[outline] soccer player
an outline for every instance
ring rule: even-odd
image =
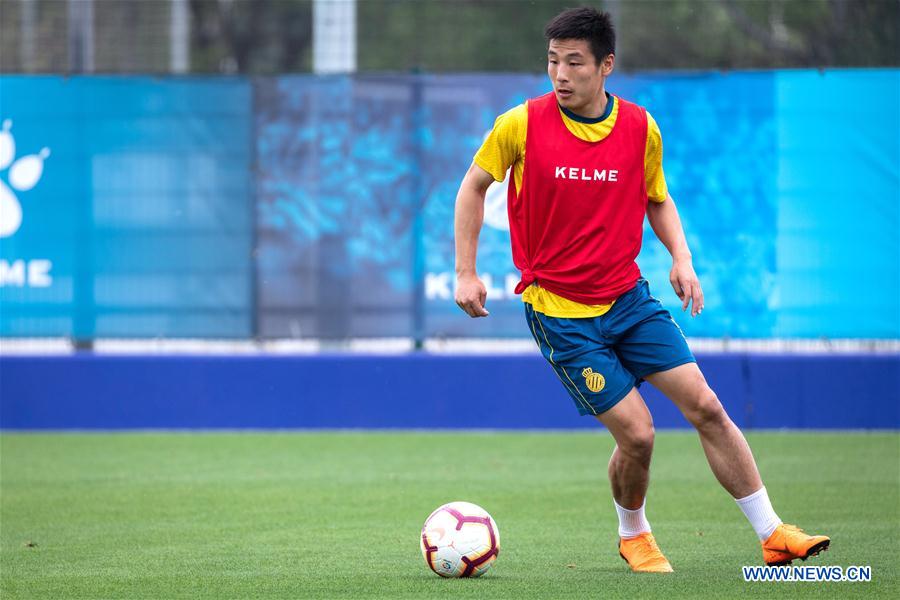
[[[662,167],[662,143],[659,128],[646,109],[606,92],[606,81],[615,66],[615,35],[609,15],[590,8],[574,8],[561,13],[546,26],[548,73],[554,90],[500,115],[461,183],[455,215],[457,291],[455,301],[470,317],[486,317],[486,288],[476,275],[476,255],[486,189],[512,168],[508,204],[513,261],[522,274],[516,292],[522,294],[528,329],[582,415],[593,415],[608,428],[617,443],[607,468],[619,522],[619,552],[634,571],[669,572],[673,569],[658,547],[644,512],[654,434],[651,416],[636,386],[645,379],[669,397],[697,430],[710,466],[721,485],[733,496],[760,539],[766,565],[782,565],[814,555],[829,547],[829,537],[807,535],[795,526],[784,524],[774,511],[747,442],[707,384],[678,325],[650,292],[635,262],[640,249],[644,216],[673,259],[669,282],[693,318],[703,312],[703,295],[674,201],[668,193]]]

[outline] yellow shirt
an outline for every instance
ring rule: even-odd
[[[525,145],[528,116],[527,104],[523,103],[497,117],[492,130],[475,156],[474,162],[499,182],[504,180],[508,170],[512,167],[516,189],[521,191],[525,160]],[[523,301],[532,305],[534,310],[548,316],[563,318],[580,318],[600,316],[611,308],[612,303],[603,305],[588,305],[569,300],[536,285],[530,285],[522,295]],[[645,154],[645,171],[646,187],[649,199],[656,202],[666,201],[668,193],[662,166],[662,140],[658,125],[648,112],[647,140]],[[614,96],[608,95],[607,113],[598,120],[579,119],[576,115],[569,116],[560,108],[560,114],[565,125],[573,135],[589,142],[597,142],[609,135],[615,124],[619,105]]]

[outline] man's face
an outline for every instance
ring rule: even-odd
[[[598,63],[593,54],[587,40],[567,39],[554,39],[549,42],[548,55],[548,74],[553,85],[555,94],[560,105],[577,113],[591,105],[599,96],[603,81],[613,71],[614,57],[611,53]]]

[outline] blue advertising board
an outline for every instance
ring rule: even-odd
[[[454,269],[453,208],[459,183],[497,114],[550,89],[545,76],[504,74],[427,75],[293,76],[262,78],[0,77],[0,336],[280,338],[425,337],[526,337],[520,300],[511,292],[518,278],[510,259],[504,182],[489,188],[477,266],[488,287],[489,319],[467,320],[453,303]],[[609,91],[646,106],[661,127],[664,144],[664,171],[681,215],[707,299],[701,318],[684,317],[668,284],[670,257],[648,228],[638,262],[654,293],[671,310],[688,336],[754,338],[900,338],[900,86],[898,69],[613,75]]]
[[[664,171],[681,215],[707,301],[702,318],[691,319],[675,310],[679,303],[667,280],[672,260],[647,226],[639,264],[654,292],[675,314],[688,336],[757,338],[900,337],[900,149],[898,117],[900,70],[615,75],[607,84],[612,92],[646,106],[661,127],[664,143]],[[488,288],[489,319],[467,320],[453,304],[454,268],[453,211],[458,185],[497,114],[550,89],[543,75],[470,75],[374,76],[318,78],[310,75],[262,80],[257,89],[259,246],[261,279],[259,312],[262,335],[484,337],[526,336],[520,301],[512,291],[518,278],[510,258],[505,181],[488,189],[477,267]],[[846,123],[851,97],[866,99],[862,117]]]
[[[0,151],[0,336],[65,336],[83,340],[100,337],[243,337],[251,335],[253,318],[252,252],[253,226],[251,174],[252,162],[251,87],[245,80],[217,78],[160,79],[139,77],[0,77],[0,118],[3,128]]]

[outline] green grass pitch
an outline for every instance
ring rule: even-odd
[[[832,536],[832,549],[805,564],[870,565],[873,579],[870,583],[744,583],[740,566],[762,563],[758,541],[733,501],[714,481],[694,433],[658,433],[647,510],[656,537],[676,570],[672,575],[632,574],[616,553],[616,521],[605,472],[613,440],[601,433],[273,433],[3,434],[0,438],[0,597],[15,598],[602,598],[688,597],[693,598],[900,597],[900,436],[895,433],[755,433],[748,436],[777,511],[788,522]],[[429,571],[419,552],[419,532],[425,518],[437,505],[454,500],[469,500],[485,507],[499,524],[502,550],[491,572],[478,580],[444,580]]]

